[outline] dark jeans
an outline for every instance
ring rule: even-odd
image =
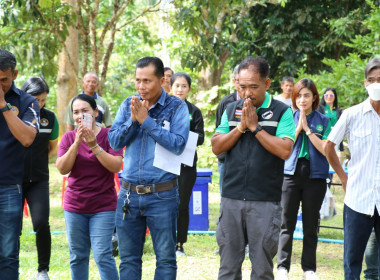
[[[367,215],[355,211],[346,205],[344,205],[344,254],[344,271],[346,280],[359,280],[362,267],[363,258],[366,246],[373,228],[374,228],[377,242],[379,245],[380,237],[380,219],[378,211],[375,209],[374,215]]]
[[[325,179],[310,179],[310,165],[308,160],[299,159],[297,165],[296,170],[294,175],[285,175],[282,188],[282,196],[281,203],[283,210],[279,244],[278,251],[278,268],[283,267],[289,271],[291,262],[293,234],[295,229],[300,201],[302,203],[303,241],[303,248],[301,262],[303,271],[316,271],[316,253],[318,238],[318,221],[320,217],[319,211],[323,201],[327,187]]]
[[[177,243],[185,243],[187,240],[187,235],[189,223],[189,203],[195,181],[197,175],[196,166],[191,167],[182,165],[181,168],[181,173],[178,178],[179,190],[179,197],[180,201],[179,206],[179,214],[177,222]]]
[[[19,279],[19,275],[18,271],[19,267],[19,238],[21,233],[22,213],[22,192],[21,185],[0,185],[0,278],[3,280],[15,280]]]
[[[23,200],[22,198],[23,205],[26,197],[30,210],[33,227],[33,229],[36,233],[36,243],[38,259],[38,271],[49,270],[49,266],[51,254],[51,237],[49,221],[49,211],[50,207],[49,200],[49,181],[40,181],[42,182],[23,183]]]
[[[364,271],[364,277],[365,279],[374,280],[379,280],[378,274],[379,268],[378,251],[378,247],[376,239],[376,235],[374,230],[373,229],[366,247],[365,254],[366,269]]]

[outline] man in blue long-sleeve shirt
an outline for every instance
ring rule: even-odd
[[[175,250],[176,240],[176,224],[178,209],[178,187],[176,175],[153,166],[156,142],[176,155],[181,154],[185,147],[189,132],[189,114],[186,104],[181,100],[165,92],[161,86],[164,79],[164,67],[162,61],[156,57],[146,57],[139,60],[136,67],[135,84],[138,94],[128,98],[121,104],[109,134],[109,141],[112,148],[118,150],[126,146],[124,169],[122,173],[123,187],[120,191],[118,201],[116,221],[119,242],[120,264],[120,279],[141,279],[142,271],[142,259],[146,228],[149,227],[157,260],[155,275],[155,279],[175,279],[177,270]]]

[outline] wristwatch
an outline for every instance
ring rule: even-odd
[[[256,136],[257,133],[263,129],[261,125],[257,125],[256,129],[253,131],[253,136]]]
[[[12,105],[9,103],[7,103],[6,106],[0,109],[0,112],[4,112],[8,110],[11,110],[12,109]]]

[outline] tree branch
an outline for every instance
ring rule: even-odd
[[[161,0],[159,0],[157,3],[147,8],[141,12],[134,18],[125,23],[117,28],[116,31],[120,31],[122,29],[126,26],[137,20],[138,18],[142,17],[145,13],[150,12],[155,12],[161,9],[153,10],[153,9],[161,3]]]
[[[49,29],[45,28],[27,29],[23,29],[17,28],[10,32],[7,36],[7,38],[9,38],[15,34],[19,32],[31,32],[46,31],[50,32],[51,31],[50,27]]]

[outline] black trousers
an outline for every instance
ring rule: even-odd
[[[22,187],[23,197],[22,201],[24,206],[25,197],[29,206],[33,227],[33,228],[36,233],[36,243],[38,258],[38,271],[49,270],[49,266],[51,254],[51,237],[49,221],[49,212],[50,208],[49,197],[49,181],[39,181],[41,182],[23,183]]]
[[[277,259],[278,268],[283,267],[289,271],[291,262],[293,234],[295,229],[300,201],[302,203],[303,241],[303,248],[301,260],[301,264],[303,271],[316,271],[316,253],[318,238],[318,221],[320,217],[319,213],[326,191],[326,179],[310,179],[310,164],[308,160],[303,159],[299,159],[296,168],[295,175],[285,175],[282,188],[282,192],[281,205],[283,209],[278,251],[278,261]]]
[[[177,243],[185,243],[187,240],[187,235],[189,223],[189,203],[194,185],[196,180],[197,173],[196,168],[196,164],[192,167],[181,165],[181,173],[178,178],[179,188],[179,197],[180,201],[179,206],[179,213],[177,223]]]

